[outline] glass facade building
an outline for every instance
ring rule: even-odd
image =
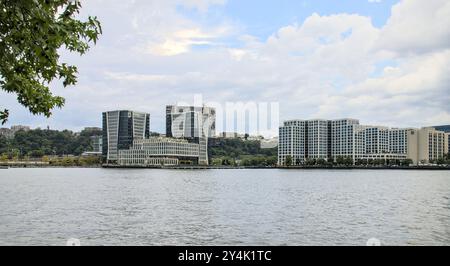
[[[125,150],[130,148],[134,140],[139,139],[144,139],[150,137],[150,114],[125,110],[115,111],[104,112],[102,117],[103,123],[103,134],[102,139],[103,143],[102,148],[102,153],[107,162],[117,162],[119,150]]]

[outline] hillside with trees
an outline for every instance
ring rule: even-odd
[[[46,155],[58,155],[56,156],[72,155],[79,156],[84,152],[92,149],[90,136],[101,135],[101,130],[84,130],[78,134],[68,130],[59,131],[55,130],[39,129],[33,129],[35,130],[23,131],[18,131],[12,139],[0,136],[0,155],[6,156],[11,159],[15,157],[18,158],[28,157],[39,158]]]
[[[244,166],[274,166],[277,162],[277,148],[265,149],[261,149],[260,145],[260,141],[245,140],[237,138],[232,139],[216,139],[210,142],[208,150],[212,165],[216,165],[235,166],[239,165]]]

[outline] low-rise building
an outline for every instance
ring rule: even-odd
[[[194,165],[199,164],[200,150],[200,144],[192,143],[185,139],[181,139],[160,137],[152,137],[147,139],[138,139],[133,141],[133,145],[128,149],[124,150],[119,150],[117,163],[121,166],[142,167],[152,166],[171,165],[190,164]]]

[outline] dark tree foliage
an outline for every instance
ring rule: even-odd
[[[101,131],[83,131],[79,134],[75,134],[71,131],[66,130],[62,131],[35,129],[36,130],[24,131],[17,131],[13,139],[7,139],[3,137],[0,137],[0,154],[6,154],[10,156],[17,152],[19,156],[41,157],[45,155],[79,155],[85,151],[91,150],[91,136],[101,135]]]
[[[221,139],[210,141],[210,144],[208,148],[210,158],[213,162],[216,159],[221,159],[221,165],[234,165],[236,162],[236,160],[242,160],[241,165],[250,166],[264,166],[275,165],[277,161],[277,148],[267,149],[260,149],[260,141],[250,141],[237,138],[233,139]]]
[[[101,32],[101,26],[96,17],[89,17],[85,22],[75,19],[81,8],[81,3],[77,0],[0,0],[0,88],[7,92],[16,94],[18,102],[28,108],[32,114],[42,114],[49,117],[53,108],[63,106],[65,101],[63,97],[53,95],[49,88],[49,83],[55,79],[61,79],[64,87],[76,84],[77,67],[60,61],[59,49],[63,47],[68,50],[82,55],[88,51],[90,42],[96,43]],[[5,123],[9,114],[8,110],[1,110],[0,115],[0,122]]]

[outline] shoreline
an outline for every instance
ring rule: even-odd
[[[278,167],[250,166],[243,166],[239,167],[229,166],[156,166],[152,167],[138,166],[130,166],[108,165],[103,165],[102,168],[121,169],[151,169],[174,170],[244,170],[259,169],[257,170],[268,169],[293,170],[450,170],[450,166],[404,166],[394,167],[384,166],[380,167],[376,166],[368,167],[348,166],[335,166],[331,167],[327,166],[306,166],[284,167]]]
[[[148,169],[171,170],[244,170],[259,169],[257,170],[268,169],[293,170],[439,170],[441,171],[450,170],[450,166],[292,166],[288,167],[282,166],[272,166],[268,167],[262,166],[196,166],[189,165],[177,166],[131,166],[109,165],[76,166],[46,165],[6,165],[2,164],[0,167],[2,170],[18,168],[79,168],[92,169],[96,168],[101,169]]]

